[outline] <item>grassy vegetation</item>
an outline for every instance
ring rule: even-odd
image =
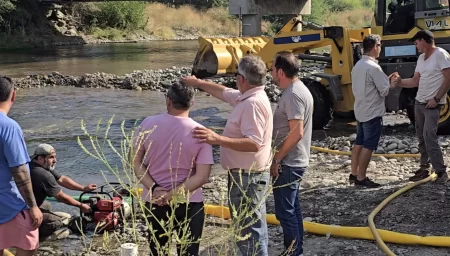
[[[104,38],[111,39],[124,37],[128,34],[139,31],[164,39],[172,39],[178,36],[188,35],[197,36],[238,35],[239,29],[238,18],[228,15],[227,0],[214,0],[213,7],[200,10],[194,6],[186,5],[174,7],[159,3],[151,3],[147,4],[127,2],[114,2],[94,4],[96,10],[85,16],[93,17],[89,23],[91,28],[88,32],[98,38]],[[312,5],[312,14],[304,17],[305,20],[327,25],[339,25],[354,28],[362,27],[370,25],[375,0],[313,0]],[[265,35],[274,35],[283,26],[285,21],[282,16],[264,16],[263,20],[262,29]]]
[[[375,0],[316,0],[312,2],[312,10],[311,15],[306,16],[304,20],[326,25],[337,25],[352,28],[358,28],[370,25],[371,19],[373,15]]]
[[[227,9],[223,7],[214,7],[203,10],[199,10],[194,7],[189,5],[185,5],[177,7],[171,7],[165,4],[157,3],[131,2],[105,2],[107,3],[83,4],[75,5],[76,13],[83,13],[78,18],[86,27],[86,33],[100,39],[104,39],[115,40],[125,38],[131,34],[145,34],[164,39],[173,39],[179,36],[197,36],[206,35],[210,36],[221,35],[238,35],[239,27],[237,19],[230,16]]]
[[[239,29],[238,21],[230,16],[227,9],[222,7],[217,7],[211,8],[205,11],[199,11],[190,6],[183,6],[179,8],[170,8],[163,4],[156,3],[152,4],[148,4],[145,9],[147,20],[144,30],[151,34],[159,37],[171,39],[175,36],[177,31],[182,33],[194,33],[200,35],[238,35]]]
[[[170,5],[152,2],[140,2],[120,1],[89,3],[76,3],[62,6],[68,14],[65,18],[69,28],[77,28],[78,32],[91,36],[90,38],[115,41],[152,37],[162,39],[189,38],[196,38],[200,36],[237,36],[239,32],[239,22],[237,18],[228,14],[228,0],[202,0],[188,1],[196,5]],[[0,0],[0,48],[10,48],[26,46],[45,46],[55,42],[50,38],[55,33],[46,20],[46,8],[39,5],[33,0]],[[304,15],[304,20],[326,25],[339,25],[351,28],[363,27],[369,25],[374,7],[375,0],[312,0],[312,15]],[[264,16],[263,20],[262,29],[265,35],[271,36],[278,32],[286,21],[282,16]],[[70,18],[74,22],[67,22]]]

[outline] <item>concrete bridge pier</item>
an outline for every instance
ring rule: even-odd
[[[242,36],[246,37],[249,36],[261,36],[262,32],[261,27],[261,17],[264,15],[285,15],[285,23],[294,17],[300,15],[304,15],[311,14],[311,0],[277,0],[275,5],[273,0],[229,0],[229,13],[232,15],[237,15],[242,16],[242,21],[241,26],[242,32]],[[296,30],[301,32],[301,25],[299,25]]]
[[[262,24],[261,17],[260,15],[242,15],[242,36],[247,37],[254,37],[259,36],[263,33],[261,28]]]

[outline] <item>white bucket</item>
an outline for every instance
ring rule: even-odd
[[[126,243],[121,245],[121,256],[138,256],[138,245],[133,243]]]

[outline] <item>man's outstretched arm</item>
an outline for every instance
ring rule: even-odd
[[[58,182],[58,184],[68,189],[72,190],[83,191],[83,192],[87,191],[91,191],[96,189],[96,185],[94,184],[89,184],[88,186],[84,186],[76,182],[69,177],[63,175],[57,182]]]
[[[194,76],[188,76],[190,77],[186,77],[182,78],[182,81],[187,85],[193,87],[198,88],[215,97],[225,102],[229,101],[224,97],[223,93],[225,89],[228,89],[225,86],[210,82],[198,79]]]

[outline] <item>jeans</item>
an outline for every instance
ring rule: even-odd
[[[419,141],[420,161],[421,166],[428,166],[430,162],[436,173],[442,173],[446,172],[447,167],[444,163],[443,154],[440,146],[438,142],[438,138],[437,134],[440,112],[443,107],[439,105],[432,109],[426,109],[426,104],[420,103],[416,101],[415,110],[415,123],[416,133]]]
[[[299,193],[300,182],[303,175],[306,170],[304,167],[291,167],[283,165],[282,164],[279,176],[273,179],[273,191],[275,206],[275,217],[278,219],[283,230],[285,253],[281,255],[298,256],[303,253],[303,238],[304,232],[300,201],[298,191]]]
[[[361,145],[365,148],[373,151],[377,149],[378,145],[381,135],[383,127],[383,122],[382,117],[377,117],[365,122],[357,122],[357,135],[355,145]]]
[[[237,239],[237,245],[243,256],[268,256],[268,236],[266,216],[266,200],[270,178],[270,174],[267,170],[261,173],[250,173],[245,171],[239,172],[230,172],[228,176],[228,185],[230,212],[235,230],[235,234],[240,238],[249,236],[246,240],[241,239]]]
[[[169,255],[169,253],[162,252],[169,249],[165,247],[171,237],[167,233],[169,226],[168,221],[173,225],[180,238],[185,239],[186,244],[181,245],[177,245],[177,254],[180,256],[199,256],[199,240],[202,236],[204,220],[205,216],[204,211],[204,202],[192,202],[187,205],[184,202],[177,205],[173,214],[171,206],[167,205],[161,206],[147,202],[146,207],[148,221],[151,224],[154,234],[149,233],[149,245],[151,253],[150,256]],[[169,216],[173,216],[174,214],[175,220],[169,220]],[[164,227],[160,225],[161,220],[165,222]],[[151,213],[147,210],[150,209]]]

